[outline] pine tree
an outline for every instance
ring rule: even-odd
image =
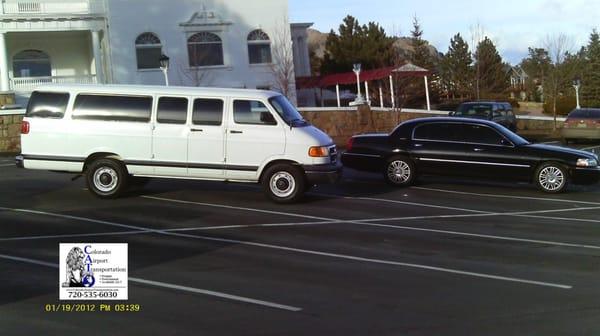
[[[600,107],[600,36],[597,30],[593,30],[590,36],[590,39],[588,45],[585,50],[585,55],[586,63],[584,69],[585,69],[582,80],[581,93],[583,105],[587,107]]]
[[[431,71],[435,71],[435,64],[432,56],[430,50],[429,45],[427,41],[423,39],[423,31],[417,17],[413,17],[413,29],[411,32],[411,40],[413,51],[411,55],[410,60],[413,64]]]
[[[509,85],[509,77],[508,73],[505,69],[506,67],[493,42],[486,36],[478,45],[475,55],[475,70],[476,92],[478,99],[486,97],[491,98],[507,89]]]
[[[366,25],[360,25],[358,21],[352,16],[347,16],[343,21],[338,30],[338,33],[332,30],[327,39],[325,55],[321,67],[321,73],[324,74],[352,71],[352,67],[354,63],[362,63],[363,69],[367,70],[391,65],[393,61],[393,39],[387,36],[383,28],[378,23],[370,22]]]
[[[529,75],[528,79],[526,83],[526,88],[528,92],[529,96],[533,96],[536,101],[543,101],[542,90],[539,88],[544,86],[544,82],[550,70],[551,62],[547,49],[541,48],[529,48],[527,57],[523,59],[520,65],[523,70]]]
[[[463,98],[469,95],[472,89],[473,78],[472,55],[467,44],[459,33],[451,39],[449,49],[443,59],[440,67],[442,80],[445,88],[452,97],[458,97]]]

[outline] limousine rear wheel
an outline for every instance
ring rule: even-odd
[[[95,196],[102,198],[117,198],[126,187],[127,174],[125,169],[121,163],[115,160],[109,159],[100,159],[95,161],[87,168],[86,177],[88,188]]]
[[[263,177],[262,184],[265,192],[272,201],[279,203],[291,203],[299,200],[303,195],[306,189],[306,183],[304,175],[300,168],[287,164],[276,164],[269,168],[268,168]]]
[[[552,162],[543,164],[536,170],[535,179],[537,186],[543,191],[549,193],[558,193],[562,192],[566,188],[568,181],[568,173],[566,169],[561,165],[557,163]]]
[[[401,187],[404,186],[410,186],[414,181],[416,175],[416,171],[414,163],[409,159],[405,157],[394,157],[388,161],[384,171],[384,177],[387,182],[392,185]]]

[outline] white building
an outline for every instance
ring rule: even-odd
[[[296,64],[301,74],[311,73],[305,37],[309,24],[294,25],[292,30],[289,23],[287,0],[25,0],[3,0],[0,16],[0,92],[13,91],[19,96],[27,96],[35,86],[45,83],[76,83],[165,84],[158,60],[163,53],[170,58],[169,79],[171,85],[236,87],[241,88],[266,88],[277,89],[277,64],[284,64],[278,55],[293,55],[292,64]],[[292,38],[301,42],[292,44]]]

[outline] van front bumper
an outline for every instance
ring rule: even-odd
[[[340,162],[334,164],[314,165],[304,165],[302,166],[305,172],[307,178],[307,182],[312,185],[316,184],[333,183],[338,182],[342,175],[343,168]]]
[[[15,163],[18,168],[24,168],[24,157],[21,155],[19,155],[15,157]]]

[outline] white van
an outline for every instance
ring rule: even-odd
[[[300,114],[284,96],[276,92],[255,90],[113,85],[50,85],[41,87],[32,93],[22,127],[22,154],[17,157],[17,165],[24,168],[84,174],[89,190],[100,198],[115,198],[130,185],[141,182],[150,177],[262,183],[265,192],[274,202],[285,203],[298,200],[311,185],[324,182],[335,182],[341,174],[341,165],[338,161],[336,147],[330,137],[304,120]]]

